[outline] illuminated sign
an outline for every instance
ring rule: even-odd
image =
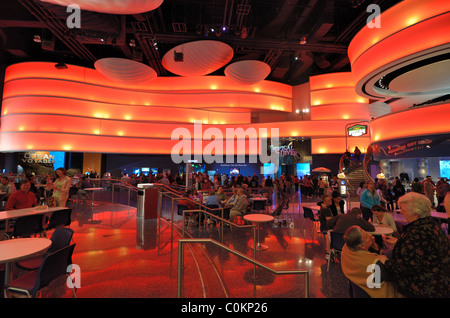
[[[22,162],[33,163],[54,163],[55,161],[55,155],[50,154],[49,152],[34,151],[32,152],[25,152],[23,158],[22,157]]]
[[[348,128],[348,135],[351,136],[355,137],[365,135],[367,132],[367,125],[355,125]]]

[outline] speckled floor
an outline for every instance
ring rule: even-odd
[[[77,298],[177,298],[178,275],[178,240],[181,236],[181,219],[177,215],[173,233],[170,224],[170,211],[163,211],[164,218],[159,224],[154,220],[146,220],[136,217],[136,209],[121,205],[113,205],[99,202],[95,207],[85,206],[73,206],[71,229],[75,230],[74,239],[76,246],[73,256],[73,263],[79,265],[81,273],[80,287],[77,291]],[[260,268],[256,268],[248,262],[210,243],[185,245],[183,274],[181,294],[183,298],[305,298],[305,276],[296,274],[276,275]],[[309,298],[348,298],[348,283],[341,271],[339,262],[332,263],[328,272],[326,264],[324,238],[312,232],[312,222],[303,219],[303,213],[299,212],[298,204],[294,204],[287,210],[283,211],[282,219],[293,219],[294,227],[275,227],[273,223],[267,224],[260,233],[269,249],[257,253],[255,258],[273,271],[304,270],[309,271]],[[218,228],[188,228],[184,237],[212,238],[248,256],[253,258],[253,228],[224,228],[223,237]],[[51,297],[69,298],[73,295],[63,284],[46,293]]]

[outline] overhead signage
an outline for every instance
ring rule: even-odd
[[[367,134],[367,130],[368,126],[366,125],[362,125],[356,124],[358,125],[354,125],[348,128],[348,135],[354,137],[362,136],[363,135]]]

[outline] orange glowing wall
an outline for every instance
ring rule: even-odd
[[[332,120],[336,121],[343,120],[357,121],[362,120],[368,120],[370,117],[368,100],[356,94],[352,73],[348,72],[342,72],[340,73],[334,73],[315,76],[310,77],[311,120],[315,121],[328,120]],[[313,138],[311,143],[312,145],[312,154],[337,153],[342,153],[346,150],[345,126],[340,132],[340,138]],[[369,145],[370,139],[367,137],[348,137],[346,146],[353,147],[357,144],[359,148],[364,149]],[[349,142],[355,143],[349,146]]]
[[[313,120],[337,120],[342,119],[361,120],[365,120],[369,119],[369,109],[368,100],[356,94],[352,74],[348,72],[343,73],[334,73],[315,76],[310,77],[311,118]]]
[[[376,142],[405,137],[435,134],[445,133],[449,133],[450,113],[450,103],[445,104],[416,108],[379,117],[371,121],[370,128],[371,126],[372,142]]]

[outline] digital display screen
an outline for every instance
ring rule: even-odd
[[[450,160],[440,160],[440,177],[443,178],[450,179]]]
[[[303,177],[306,175],[310,175],[310,165],[311,167],[310,163],[297,163],[296,166],[297,176],[299,177]]]
[[[232,168],[231,170],[230,168],[230,175],[238,175],[240,174],[240,170],[236,168]]]

